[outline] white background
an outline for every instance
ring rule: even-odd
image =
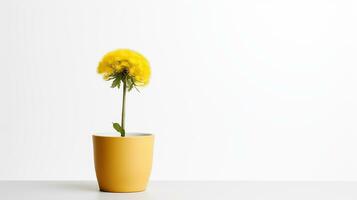
[[[111,123],[120,120],[120,92],[109,87],[96,72],[97,63],[106,52],[118,48],[130,48],[141,52],[150,60],[153,72],[150,85],[142,89],[140,94],[134,91],[128,95],[127,126],[129,131],[150,132],[156,134],[155,156],[152,180],[161,180],[357,180],[357,128],[356,124],[357,116],[357,62],[356,58],[357,48],[357,2],[336,0],[276,1],[181,0],[177,1],[160,0],[144,1],[131,0],[95,1],[2,0],[0,4],[0,53],[1,57],[0,90],[0,179],[95,179],[93,163],[91,134],[97,132],[112,132]]]

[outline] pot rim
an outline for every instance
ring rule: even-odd
[[[147,137],[152,137],[155,135],[148,133],[140,133],[134,132],[136,133],[132,133],[128,132],[130,133],[126,133],[125,137],[120,137],[122,136],[118,133],[96,133],[92,134],[93,137],[97,137],[110,138],[130,138]]]

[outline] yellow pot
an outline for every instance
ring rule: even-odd
[[[124,137],[117,136],[93,135],[94,158],[96,174],[99,187],[101,191],[112,192],[137,192],[145,190],[150,176],[152,164],[153,150],[154,136],[151,134],[130,134]]]

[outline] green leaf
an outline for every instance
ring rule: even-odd
[[[125,130],[118,124],[120,123],[113,123],[113,127],[116,131],[120,133],[123,138],[125,135]]]
[[[132,85],[129,85],[128,87],[128,91],[131,91],[133,89]]]
[[[119,78],[121,81],[125,76],[125,74],[121,73],[120,73],[116,75],[116,78]]]
[[[120,85],[121,79],[122,78],[118,77],[116,78],[115,78],[111,86],[113,88],[117,87],[120,88]]]
[[[120,79],[117,85],[118,90],[119,89],[121,85],[121,81]]]
[[[131,91],[135,85],[134,81],[132,77],[131,77],[127,79],[128,91]]]

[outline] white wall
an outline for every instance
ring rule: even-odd
[[[91,1],[6,0],[0,2],[0,51],[1,59],[0,88],[1,92],[0,109],[0,179],[94,179],[91,134],[97,131],[111,133],[111,121],[120,120],[120,94],[108,86],[96,72],[97,63],[106,52],[117,48],[128,47],[142,52],[151,62],[153,72],[151,84],[140,93],[131,92],[128,101],[127,128],[132,131],[153,132],[156,136],[155,160],[152,179],[251,180],[357,180],[356,142],[357,138],[357,90],[357,62],[356,58],[357,48],[357,3],[353,1],[325,0],[287,1],[226,1],[188,0],[170,1],[166,0],[142,1],[135,0]]]

